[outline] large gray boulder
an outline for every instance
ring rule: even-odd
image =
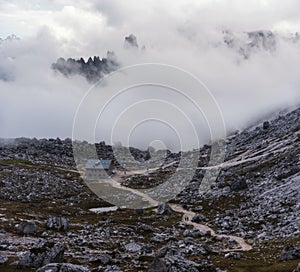
[[[114,260],[113,259],[109,254],[105,253],[100,253],[98,256],[90,259],[90,262],[96,263],[100,263],[98,264],[105,266],[109,264],[114,263]]]
[[[247,182],[242,178],[239,178],[232,180],[229,185],[231,190],[235,192],[236,192],[247,189],[248,187]]]
[[[90,272],[90,271],[87,267],[79,265],[76,265],[68,263],[61,263],[63,264],[57,263],[51,263],[38,269],[37,272]]]
[[[129,252],[140,252],[142,250],[142,246],[134,242],[131,242],[125,245],[125,249]]]
[[[168,214],[168,215],[173,213],[174,212],[170,206],[168,204],[164,203],[164,204],[159,205],[157,209],[157,214],[162,215]]]
[[[35,224],[33,222],[27,221],[23,220],[25,221],[23,221],[15,226],[15,231],[20,234],[31,235],[35,234],[37,232],[37,228]]]
[[[151,264],[148,270],[148,272],[168,272],[167,263],[163,260],[159,258],[155,258]]]
[[[285,247],[281,254],[280,261],[287,261],[300,259],[300,248],[295,247],[295,246],[290,245]]]
[[[67,231],[69,226],[69,220],[64,217],[49,217],[47,220],[46,224],[47,228],[52,229],[54,229],[60,231],[62,230]]]
[[[60,243],[56,243],[51,241],[46,241],[42,239],[41,239],[27,252],[21,257],[18,263],[18,266],[22,268],[38,268],[46,265],[50,263],[62,263],[63,261],[65,247],[64,244]]]
[[[187,272],[196,272],[200,270],[198,269],[200,265],[194,262],[187,259],[185,255],[181,252],[180,251],[177,245],[173,242],[169,242],[167,245],[157,251],[156,256],[157,259],[153,261],[153,262],[148,269],[148,271],[154,272],[155,271],[162,272],[166,271]],[[160,267],[164,268],[166,270],[154,270],[157,269],[161,269]]]

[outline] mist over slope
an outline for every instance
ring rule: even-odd
[[[147,10],[139,2],[132,0],[129,6],[120,1],[84,2],[79,1],[77,6],[67,1],[47,3],[43,6],[33,6],[14,3],[15,10],[5,1],[0,5],[5,11],[23,19],[25,25],[29,24],[29,18],[21,12],[25,10],[32,20],[31,27],[22,30],[15,27],[13,19],[7,18],[2,36],[6,36],[8,31],[17,34],[21,39],[12,38],[0,41],[0,117],[1,137],[16,137],[20,136],[37,137],[71,137],[74,117],[81,100],[91,86],[89,82],[93,82],[102,76],[89,59],[97,62],[109,51],[114,51],[117,63],[122,67],[144,63],[161,63],[178,67],[196,76],[207,86],[220,107],[228,133],[237,130],[241,130],[273,112],[296,105],[300,102],[298,67],[300,62],[299,33],[300,25],[296,15],[297,3],[291,0],[286,6],[278,2],[256,1],[243,5],[236,1],[225,1],[196,3],[192,1],[174,1],[171,6],[157,1],[147,2]],[[70,57],[74,61],[82,59],[86,62],[67,78],[62,74],[69,74],[64,65],[60,66],[62,73],[56,73],[51,66],[61,57],[67,61]],[[197,121],[197,114],[190,113],[188,107],[183,110],[190,115],[197,128],[201,144],[207,142],[207,131],[202,121]],[[155,128],[150,123],[145,133],[149,136]],[[113,105],[113,109],[128,106],[124,103]],[[138,146],[148,145],[148,140],[143,143],[137,143]],[[86,69],[87,63],[91,64],[92,70]],[[143,139],[144,132],[135,138]],[[105,68],[105,75],[112,70]],[[107,136],[102,140],[110,140]],[[161,99],[157,94],[154,98]],[[45,10],[52,10],[48,14]],[[114,119],[107,122],[113,123]],[[168,141],[173,141],[171,136]],[[82,76],[82,72],[88,80]]]

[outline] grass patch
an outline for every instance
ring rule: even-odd
[[[291,244],[291,245],[300,246],[300,237],[295,238],[288,238],[276,239],[268,241],[263,241],[254,246],[253,250],[247,252],[243,252],[244,258],[239,260],[231,259],[227,259],[223,256],[219,255],[212,256],[212,260],[215,265],[223,269],[226,269],[231,272],[292,272],[297,266],[300,260],[296,260],[285,262],[280,262],[279,259],[282,251],[285,246]]]
[[[20,159],[10,159],[8,160],[0,160],[0,165],[11,165],[20,164],[25,165],[23,164],[28,165],[32,165],[30,166],[34,165],[31,161]]]

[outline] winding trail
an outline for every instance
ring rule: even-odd
[[[206,225],[201,224],[193,222],[192,221],[193,217],[197,214],[193,212],[185,210],[184,208],[179,205],[175,204],[169,204],[170,206],[175,212],[182,213],[183,215],[182,221],[188,225],[190,225],[204,233],[209,232],[211,236],[221,238],[228,238],[235,241],[239,246],[239,248],[235,249],[227,249],[222,251],[226,252],[247,251],[248,251],[252,250],[252,246],[246,243],[246,241],[242,238],[236,236],[230,235],[222,235],[218,234],[212,229]]]
[[[152,206],[158,206],[159,204],[159,202],[153,199],[148,195],[138,190],[131,188],[123,186],[121,184],[122,181],[125,176],[127,177],[137,173],[135,172],[129,172],[134,174],[131,174],[127,173],[126,175],[122,175],[121,172],[118,171],[113,177],[114,178],[106,179],[105,182],[109,184],[113,187],[119,189],[130,192],[147,200],[151,205]]]
[[[186,210],[181,206],[176,204],[169,204],[173,211],[179,213],[183,214],[182,220],[185,224],[190,225],[204,233],[209,232],[211,236],[221,238],[225,238],[230,239],[236,242],[239,247],[234,249],[228,249],[222,251],[224,252],[251,251],[252,250],[252,246],[246,243],[244,239],[236,236],[230,235],[222,235],[218,234],[212,229],[208,226],[191,221],[196,214],[196,213]],[[157,170],[158,169],[141,170],[128,172],[125,175],[118,171],[112,178],[106,180],[112,187],[123,190],[128,191],[145,199],[153,206],[158,206],[160,203],[152,198],[148,195],[140,191],[135,189],[122,186],[121,183],[124,177],[129,177],[135,174],[143,174],[148,172]]]
[[[275,138],[275,140],[265,148],[258,150],[260,151],[252,152],[249,150],[240,154],[236,157],[219,165],[210,166],[202,167],[197,167],[197,169],[202,170],[209,170],[219,168],[228,168],[243,164],[249,162],[256,161],[267,156],[274,155],[292,148],[291,144],[289,146],[290,141],[286,140],[282,142],[278,142]],[[175,204],[169,204],[170,206],[175,212],[183,214],[182,220],[185,224],[190,225],[199,230],[205,233],[209,232],[211,236],[215,237],[228,239],[232,240],[236,242],[239,248],[233,249],[229,249],[223,250],[224,252],[247,251],[252,250],[252,246],[247,243],[243,238],[237,236],[217,234],[215,231],[208,226],[191,221],[196,214],[196,213],[186,210],[179,205]],[[160,203],[152,198],[148,195],[138,190],[128,187],[122,186],[122,181],[126,178],[135,175],[140,175],[153,172],[159,169],[159,167],[146,170],[138,170],[132,171],[125,173],[119,171],[111,178],[103,180],[104,182],[109,184],[113,187],[121,190],[126,191],[141,197],[148,201],[154,207],[159,205]],[[288,185],[286,184],[276,188],[272,189],[258,196],[261,197],[273,191],[281,188]],[[163,166],[162,165],[162,169],[168,168],[177,162],[176,161]]]

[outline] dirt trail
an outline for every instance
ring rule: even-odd
[[[193,212],[185,210],[184,208],[179,205],[175,204],[169,204],[172,209],[176,212],[184,214],[183,215],[183,217],[182,221],[188,225],[190,225],[204,233],[209,232],[210,232],[211,236],[221,238],[228,238],[233,240],[239,245],[239,249],[233,249],[223,250],[226,252],[244,251],[248,251],[252,250],[252,246],[246,243],[246,241],[242,238],[236,236],[230,235],[222,235],[218,234],[212,229],[206,225],[201,224],[193,222],[192,221],[193,217],[197,214]]]
[[[112,186],[112,187],[126,191],[128,191],[145,199],[152,205],[150,206],[157,206],[159,203],[148,195],[138,190],[136,190],[132,188],[126,187],[121,185],[124,175],[121,174],[121,172],[117,172],[113,177],[113,178],[107,179],[104,181]],[[126,177],[131,175],[127,173],[126,176]],[[134,173],[133,171],[132,173]]]
[[[191,221],[196,214],[196,213],[186,210],[179,205],[175,204],[169,204],[170,206],[175,212],[182,213],[183,215],[182,221],[188,225],[190,225],[204,233],[209,232],[211,233],[211,236],[222,238],[228,238],[235,241],[238,245],[238,249],[232,249],[224,250],[224,252],[247,251],[251,250],[252,246],[246,243],[244,239],[236,236],[228,235],[222,235],[218,234],[212,229],[206,225],[200,224]],[[152,206],[158,206],[159,202],[153,199],[148,195],[138,190],[122,186],[121,183],[124,177],[129,177],[134,174],[143,174],[149,171],[146,170],[140,170],[136,171],[129,172],[125,175],[122,175],[122,172],[118,172],[114,175],[113,179],[107,179],[107,182],[115,188],[125,190],[142,197],[148,201]],[[148,170],[152,171],[155,169],[150,169]]]

